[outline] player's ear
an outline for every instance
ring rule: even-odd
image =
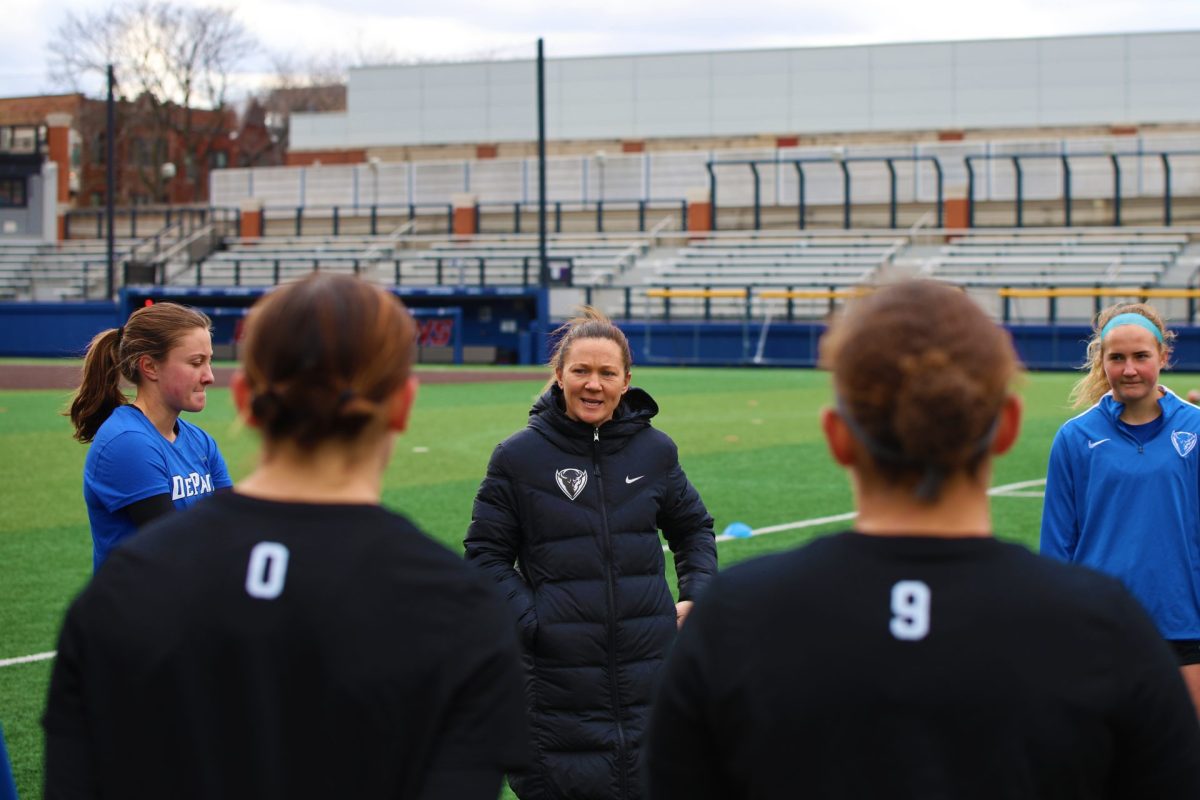
[[[388,425],[390,429],[399,433],[406,430],[410,415],[418,390],[419,383],[416,376],[411,375],[393,394],[390,400]]]
[[[829,451],[835,462],[844,467],[850,467],[854,461],[854,441],[849,429],[845,422],[837,411],[831,407],[827,407],[822,410],[821,417],[821,425]]]
[[[157,367],[157,363],[154,358],[148,355],[144,355],[139,357],[136,363],[136,369],[141,376],[151,381],[158,381]]]
[[[1019,433],[1023,409],[1021,398],[1013,393],[1006,397],[1000,409],[996,432],[991,449],[992,455],[1001,455],[1008,451],[1016,443]]]
[[[250,389],[243,370],[239,367],[232,376],[230,386],[232,398],[237,412],[247,425],[256,426],[257,422],[254,418],[251,408],[252,397]]]

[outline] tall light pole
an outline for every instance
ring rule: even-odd
[[[115,104],[114,93],[115,81],[113,65],[109,64],[107,68],[106,138],[106,253],[107,257],[106,296],[109,300],[113,299],[115,292],[115,249],[114,226],[116,182],[115,173]]]
[[[538,142],[538,203],[539,237],[538,244],[540,285],[545,288],[549,279],[549,268],[547,256],[546,172],[545,111],[545,77],[543,39],[539,38],[537,42],[537,120]]]

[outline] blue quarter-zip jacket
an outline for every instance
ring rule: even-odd
[[[1125,406],[1106,394],[1094,407],[1065,423],[1055,437],[1050,454],[1041,531],[1041,554],[1085,565],[1120,578],[1145,607],[1166,640],[1200,640],[1200,450],[1196,447],[1200,426],[1200,410],[1164,388],[1160,401],[1165,424],[1144,447],[1117,423]]]

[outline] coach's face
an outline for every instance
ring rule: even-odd
[[[601,338],[583,338],[573,343],[556,374],[556,379],[563,391],[567,416],[597,427],[611,419],[630,383],[630,373],[625,370],[620,346],[612,340]]]

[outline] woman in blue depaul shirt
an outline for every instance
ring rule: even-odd
[[[108,329],[96,335],[88,346],[81,383],[68,412],[75,427],[75,439],[91,445],[85,462],[83,484],[93,540],[93,569],[98,569],[111,549],[146,523],[175,509],[182,510],[204,496],[233,485],[213,437],[179,418],[182,411],[200,412],[206,405],[206,388],[213,383],[210,319],[200,311],[173,303],[160,303],[135,310],[123,327]],[[131,403],[121,388],[122,377],[135,386],[135,396]]]
[[[1091,407],[1063,425],[1053,442],[1049,462],[1041,531],[1041,554],[1083,564],[1121,578],[1144,606],[1175,650],[1194,702],[1200,710],[1200,453],[1196,448],[1200,425],[1200,410],[1159,384],[1160,371],[1168,366],[1173,337],[1154,308],[1145,304],[1119,304],[1101,312],[1087,350],[1089,371],[1076,385],[1071,397],[1076,407]]]

